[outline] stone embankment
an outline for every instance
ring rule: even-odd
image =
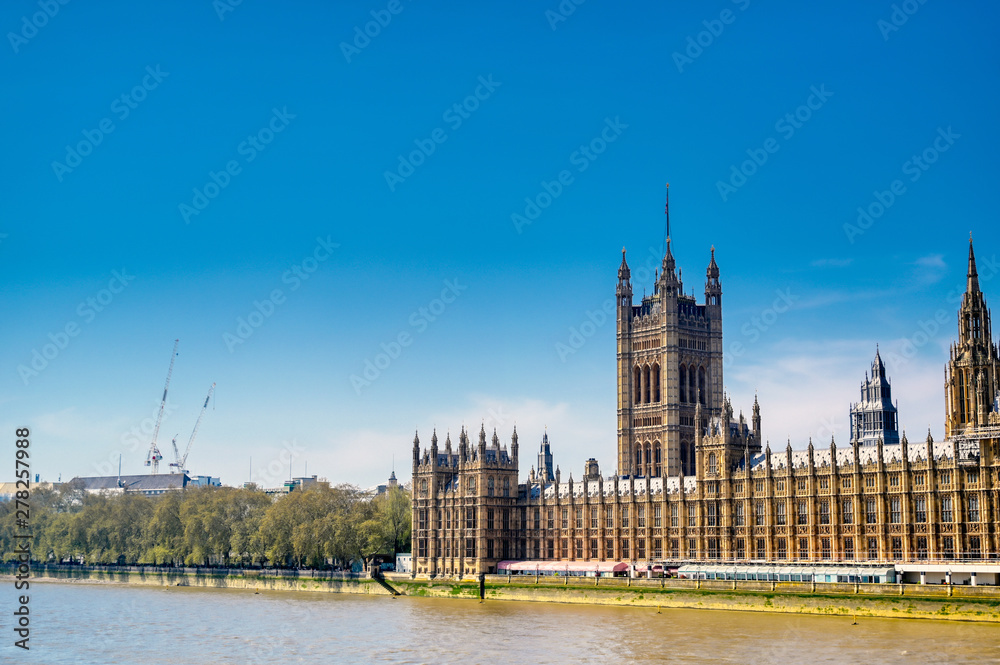
[[[470,599],[496,600],[570,603],[648,607],[710,609],[871,617],[916,618],[1000,623],[1000,587],[981,586],[890,584],[855,584],[612,578],[509,576],[486,575],[481,585],[479,578],[451,579],[413,579],[409,575],[386,574],[381,581],[357,574],[315,571],[137,567],[39,566],[32,569],[34,580],[73,583],[106,583],[276,591],[298,591]]]

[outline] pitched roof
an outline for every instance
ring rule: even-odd
[[[72,482],[79,481],[83,483],[83,489],[88,491],[117,490],[123,487],[126,491],[143,492],[161,490],[174,490],[183,489],[190,482],[190,478],[185,474],[147,474],[143,475],[132,475],[93,477],[82,477],[74,478]]]

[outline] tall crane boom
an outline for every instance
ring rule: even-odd
[[[158,471],[158,464],[162,456],[157,446],[157,439],[164,411],[170,381],[179,343],[179,339],[175,339],[175,342],[172,353],[160,407],[154,429],[150,446],[145,465],[152,467],[151,473],[155,475]]]
[[[177,438],[178,434],[173,437],[171,444],[173,448],[175,461],[179,461],[180,457],[177,446]],[[172,462],[170,466],[176,466]]]
[[[185,469],[186,461],[190,452],[201,422],[215,389],[216,385],[214,382],[209,390],[201,411],[198,417],[183,456],[178,458],[176,444],[174,447],[176,461],[170,464],[171,467],[176,467],[177,473],[186,473]]]

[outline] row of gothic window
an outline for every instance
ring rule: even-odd
[[[487,496],[491,497],[495,496],[496,490],[496,483],[493,476],[488,476],[486,485],[487,489]],[[509,477],[504,477],[502,483],[502,497],[510,497],[510,481]],[[476,477],[469,477],[466,484],[468,494],[474,494],[476,491]],[[423,496],[427,496],[428,486],[428,479],[422,479],[420,483],[420,491]]]
[[[636,461],[636,474],[639,475],[657,477],[661,475],[662,467],[662,454],[660,441],[657,441],[652,443],[648,442],[644,444],[637,444],[635,457]]]
[[[695,403],[699,402],[703,405],[708,405],[708,376],[706,370],[703,366],[687,365],[682,364],[679,368],[679,397],[681,403]],[[661,375],[659,363],[633,366],[633,392],[636,404],[657,403],[661,401]]]

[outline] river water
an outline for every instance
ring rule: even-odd
[[[694,610],[610,607],[457,599],[398,598],[299,592],[269,592],[83,584],[33,583],[30,591],[31,651],[12,647],[11,613],[16,607],[11,583],[0,593],[1,663],[88,664],[185,664],[390,663],[533,664],[594,663],[742,663],[791,665],[799,663],[1000,663],[1000,626],[993,624],[862,618],[852,627],[853,618]]]

